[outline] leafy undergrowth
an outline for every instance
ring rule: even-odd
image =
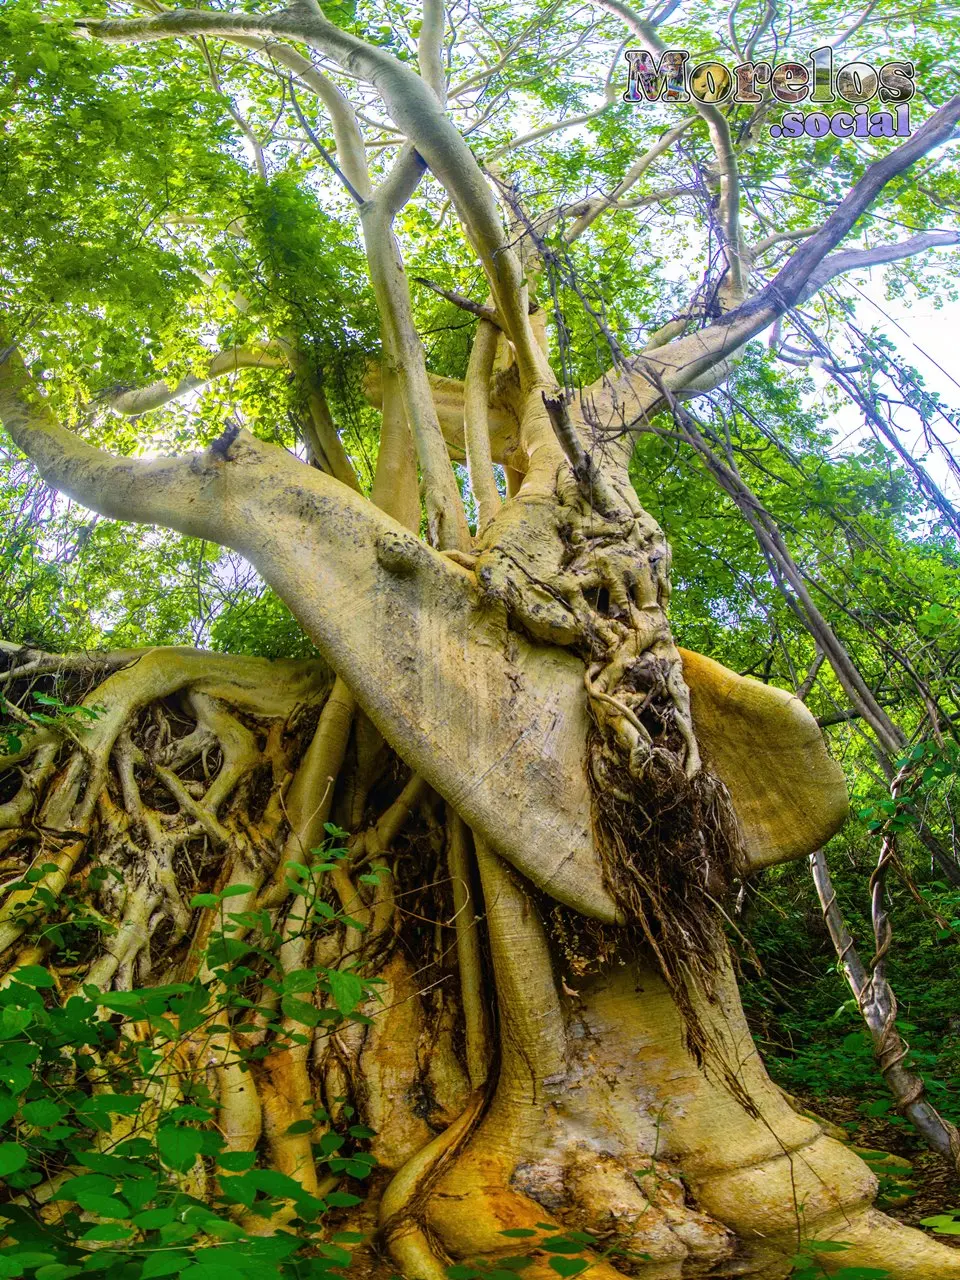
[[[807,867],[801,862],[774,869],[752,885],[741,924],[759,958],[760,970],[744,958],[740,983],[748,1018],[770,1074],[798,1103],[837,1126],[843,1139],[863,1153],[880,1180],[879,1207],[906,1224],[926,1230],[948,1245],[960,1246],[960,1181],[949,1160],[929,1150],[897,1109],[881,1075],[855,1000],[839,968]],[[956,972],[960,942],[960,892],[932,875],[927,854],[908,834],[901,841],[901,857],[909,879],[890,876],[885,900],[895,931],[888,972],[898,1001],[898,1028],[909,1047],[908,1065],[922,1077],[930,1101],[948,1121],[960,1125],[960,1022],[956,1014]],[[876,818],[865,826],[851,823],[830,847],[829,859],[838,901],[865,964],[874,950],[866,887],[877,856]]]
[[[844,1139],[862,1154],[880,1180],[878,1207],[905,1224],[929,1230],[947,1244],[960,1248],[960,1223],[954,1228],[951,1210],[960,1204],[960,1178],[948,1159],[926,1147],[909,1124],[887,1111],[880,1113],[860,1105],[850,1096],[808,1095],[796,1094],[795,1101],[844,1132]]]
[[[126,1280],[185,1275],[191,1280],[235,1280],[239,1277],[323,1277],[342,1273],[360,1236],[336,1228],[338,1216],[363,1202],[362,1184],[375,1163],[363,1148],[372,1131],[352,1122],[350,1107],[337,1127],[321,1107],[287,1131],[315,1133],[314,1156],[325,1177],[323,1195],[311,1195],[294,1179],[258,1164],[258,1154],[218,1132],[219,1105],[208,1085],[205,1065],[246,1073],[268,1054],[309,1039],[294,1028],[323,1026],[333,1032],[348,1021],[370,1021],[358,1010],[375,983],[346,967],[285,970],[279,960],[281,942],[266,913],[232,912],[229,898],[247,892],[245,885],[195,897],[190,906],[215,910],[218,923],[192,980],[132,991],[102,991],[92,983],[70,983],[70,960],[89,950],[89,935],[76,929],[84,904],[70,900],[44,901],[41,865],[14,888],[34,889],[33,910],[50,910],[37,941],[48,963],[16,965],[0,985],[0,1277],[59,1280],[96,1274]],[[308,864],[288,864],[290,892],[301,899],[303,929],[332,928],[341,918],[318,895],[323,873],[345,855],[342,832],[328,826],[329,841]],[[286,1212],[285,1228],[272,1235],[260,1234],[278,1212]],[[186,1045],[203,1068],[191,1070],[182,1060]],[[249,997],[262,989],[263,1004]]]

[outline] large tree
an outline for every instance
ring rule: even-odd
[[[682,405],[733,377],[752,338],[811,359],[846,312],[831,283],[874,265],[900,262],[915,285],[931,250],[957,244],[948,160],[960,99],[916,98],[911,138],[770,142],[779,103],[624,105],[625,49],[689,48],[733,62],[772,56],[785,29],[775,5],[630,8],[626,3],[446,5],[248,4],[180,10],[140,0],[4,13],[12,55],[4,85],[9,152],[0,420],[52,488],[110,519],[156,526],[240,552],[292,613],[320,655],[270,660],[171,647],[53,656],[25,645],[8,647],[8,698],[54,676],[91,712],[86,731],[66,714],[15,733],[1,758],[0,846],[13,868],[40,870],[0,906],[0,944],[8,967],[61,964],[56,933],[39,927],[70,887],[114,927],[60,982],[109,990],[200,977],[216,993],[203,953],[219,908],[189,905],[193,894],[236,890],[234,940],[277,930],[286,974],[351,972],[379,981],[362,1018],[331,1034],[322,1020],[291,1044],[270,1022],[265,1052],[241,1070],[242,1049],[265,1044],[255,1027],[182,1038],[181,1076],[212,1069],[221,1135],[320,1196],[313,1107],[354,1106],[371,1130],[380,1237],[407,1280],[439,1279],[450,1261],[517,1252],[506,1232],[563,1224],[634,1250],[631,1275],[786,1275],[800,1236],[846,1242],[841,1260],[913,1280],[960,1275],[960,1254],[875,1212],[873,1174],[772,1085],[750,1040],[723,934],[724,900],[737,879],[817,850],[845,820],[846,791],[813,717],[796,697],[676,647],[668,619],[671,549],[637,496],[631,464],[638,436],[691,448],[740,509],[836,681],[889,758],[904,740],[819,610],[765,510]],[[901,32],[898,15],[874,2],[855,14],[828,3],[794,14],[790,50],[859,48],[929,71],[938,18]],[[321,862],[320,898],[347,917],[331,932],[308,929],[287,867]],[[319,852],[331,817],[349,832],[346,856],[330,865]]]

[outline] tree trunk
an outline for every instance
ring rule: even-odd
[[[598,1249],[628,1250],[595,1261],[602,1274],[784,1276],[800,1239],[837,1239],[851,1247],[835,1257],[909,1280],[960,1275],[960,1255],[873,1212],[874,1178],[855,1155],[792,1111],[765,1074],[744,1020],[714,904],[750,866],[797,856],[843,821],[844,805],[816,728],[798,701],[675,649],[665,620],[667,551],[661,533],[609,468],[603,510],[586,501],[566,467],[554,464],[554,490],[511,500],[498,511],[468,568],[445,562],[446,613],[422,597],[443,560],[406,534],[383,532],[375,544],[382,584],[373,596],[395,638],[375,697],[336,678],[322,662],[264,662],[174,649],[62,659],[9,651],[8,699],[37,686],[100,709],[85,733],[66,718],[30,733],[4,759],[0,841],[10,873],[46,866],[38,884],[9,892],[0,913],[0,937],[8,967],[43,961],[67,993],[87,982],[121,990],[196,976],[217,909],[189,907],[193,894],[237,889],[228,906],[248,921],[232,936],[257,940],[248,910],[283,937],[283,971],[350,966],[380,984],[361,1010],[371,1019],[330,1034],[321,1021],[300,1045],[254,1027],[180,1045],[180,1092],[198,1071],[215,1071],[219,1132],[316,1195],[330,1192],[315,1147],[326,1124],[308,1125],[319,1104],[336,1126],[348,1102],[369,1129],[377,1171],[361,1225],[377,1205],[380,1238],[407,1280],[439,1280],[451,1260],[515,1255],[519,1228],[537,1275],[554,1275],[541,1249],[546,1224],[594,1233]],[[316,864],[328,818],[348,832],[347,855],[323,874],[320,898],[348,921],[307,930],[287,864]],[[82,955],[47,924],[67,889],[114,928]],[[446,749],[461,770],[473,751],[482,767],[456,778],[429,735],[446,710]],[[477,651],[497,659],[503,687],[475,683],[463,708]],[[420,699],[402,734],[393,718],[417,680]],[[478,799],[489,757],[502,762],[495,790]],[[292,1207],[248,1230],[275,1230],[293,1217]],[[236,1056],[260,1048],[261,1057],[245,1075]],[[532,742],[510,727],[522,713]],[[197,1195],[214,1185],[199,1168]]]
[[[570,403],[561,396],[534,294],[546,257],[518,211],[508,234],[496,187],[443,106],[442,5],[422,25],[423,78],[391,52],[330,21],[314,0],[269,13],[189,8],[79,25],[101,41],[224,40],[275,57],[325,104],[336,139],[340,175],[358,209],[380,322],[382,367],[369,384],[383,411],[373,502],[353,483],[317,385],[308,385],[317,467],[232,427],[202,455],[113,458],[63,429],[19,354],[20,323],[0,334],[0,420],[51,485],[108,516],[175,529],[240,551],[293,611],[324,660],[274,663],[170,649],[63,659],[9,650],[5,690],[17,709],[32,685],[97,714],[59,713],[0,756],[0,848],[12,877],[0,909],[0,950],[8,967],[46,964],[64,996],[91,985],[114,993],[200,978],[210,1007],[154,1028],[123,1018],[119,1052],[158,1037],[164,1087],[146,1089],[141,1132],[204,1083],[217,1107],[216,1128],[231,1155],[249,1153],[320,1200],[363,1167],[360,1158],[330,1166],[342,1127],[362,1120],[377,1167],[355,1225],[373,1226],[405,1280],[441,1280],[451,1262],[533,1252],[533,1280],[559,1274],[543,1235],[561,1227],[593,1233],[598,1277],[786,1276],[798,1245],[813,1239],[846,1242],[824,1265],[882,1267],[897,1280],[960,1278],[960,1254],[873,1212],[874,1177],[855,1155],[792,1110],[767,1078],[746,1027],[722,934],[723,897],[737,877],[819,848],[847,814],[842,777],[802,703],[677,649],[668,621],[670,548],[628,482],[629,429],[670,395],[724,376],[740,348],[816,287],[875,258],[834,251],[889,181],[954,134],[960,98],[936,111],[903,146],[883,153],[772,280],[751,297],[738,220],[736,154],[720,111],[703,110],[720,168],[724,274],[716,322],[625,360]],[[489,295],[466,386],[428,374],[394,223],[427,167],[452,203]],[[345,94],[301,49],[372,88],[404,140],[378,187],[370,177],[358,115]],[[450,452],[466,454],[485,523],[471,542]],[[296,1196],[269,1218],[237,1215],[251,1235],[296,1224]],[[216,1197],[215,1162],[197,1159],[184,1175],[198,1200]],[[647,47],[649,27],[620,0],[601,1]],[[62,1168],[31,1194],[53,1214]],[[498,507],[487,471],[504,465],[511,497]],[[890,250],[902,257],[943,240],[920,237]],[[284,335],[290,371],[310,375]],[[419,468],[428,540],[420,540]],[[104,1141],[132,1130],[121,1114]],[[248,944],[238,976],[225,961]]]

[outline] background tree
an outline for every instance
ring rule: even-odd
[[[4,495],[11,565],[8,733],[0,838],[11,874],[0,925],[10,971],[46,966],[65,994],[184,984],[209,1003],[155,1027],[174,1081],[139,1130],[164,1132],[165,1109],[209,1077],[221,1167],[174,1159],[195,1201],[212,1200],[238,1154],[288,1178],[285,1204],[238,1216],[251,1236],[303,1219],[302,1195],[338,1206],[317,1151],[349,1106],[359,1112],[380,1171],[365,1209],[405,1277],[433,1279],[454,1259],[507,1257],[533,1231],[534,1271],[559,1272],[542,1234],[565,1226],[632,1251],[632,1274],[785,1274],[799,1237],[844,1241],[843,1260],[908,1278],[960,1275],[960,1256],[870,1209],[875,1179],[857,1157],[788,1106],[753,1050],[723,939],[724,898],[737,879],[818,850],[846,815],[843,780],[802,700],[676,646],[666,611],[672,585],[666,527],[693,506],[702,517],[680,563],[689,638],[736,666],[792,685],[820,715],[864,732],[882,779],[915,735],[952,733],[953,642],[936,631],[954,598],[954,511],[944,487],[904,448],[886,409],[897,386],[948,455],[953,421],[896,355],[856,327],[838,281],[889,262],[919,289],[952,244],[956,180],[945,167],[960,108],[939,86],[914,102],[912,138],[772,146],[765,131],[778,105],[633,107],[619,101],[623,48],[691,47],[735,61],[773,54],[786,31],[774,7],[636,12],[615,0],[583,7],[293,5],[171,11],[147,1],[130,4],[5,9],[7,174],[0,419],[58,498],[11,451]],[[790,45],[894,53],[929,74],[956,34],[937,14],[910,27],[874,4],[854,18],[822,5],[793,16]],[[868,445],[827,466],[831,441],[791,366],[819,361],[899,459]],[[222,1019],[223,958],[242,960],[248,1013]],[[199,641],[255,656],[152,647],[51,657],[44,649]],[[91,952],[57,923],[79,901],[103,934]],[[947,875],[957,867],[927,815],[916,830]],[[88,512],[180,533],[131,537]],[[208,959],[227,897],[234,909],[219,965]],[[330,819],[349,836],[336,860],[320,852]],[[868,622],[870,641],[851,652],[849,630]],[[268,971],[268,939],[277,939],[280,986]],[[121,1152],[130,1130],[118,1122],[105,1139]],[[130,1017],[121,1038],[134,1045],[144,1020]],[[723,592],[748,625],[731,629]]]

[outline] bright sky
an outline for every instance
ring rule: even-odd
[[[903,361],[917,370],[929,391],[937,395],[949,411],[960,410],[960,302],[944,300],[939,310],[930,299],[920,299],[909,305],[901,299],[887,300],[885,294],[882,269],[870,273],[866,281],[843,291],[857,298],[857,326],[867,333],[877,327],[894,343]],[[955,501],[960,501],[960,488],[943,458],[936,452],[928,453],[917,416],[901,408],[895,416],[905,447],[924,464],[937,484]],[[850,431],[849,441],[867,433],[859,409],[852,404],[842,409],[835,422],[838,442]],[[941,418],[935,423],[937,432],[951,447],[955,458],[960,458],[960,433]],[[822,387],[829,381],[823,374],[813,371],[814,380]]]

